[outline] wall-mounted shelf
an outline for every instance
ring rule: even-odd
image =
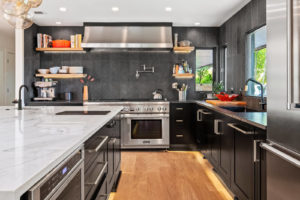
[[[174,47],[173,50],[174,53],[179,54],[188,54],[194,51],[195,49],[195,47]]]
[[[88,75],[86,74],[37,74],[34,76],[44,78],[59,79],[69,79],[84,78]]]
[[[48,53],[86,53],[86,51],[82,48],[36,48],[36,51]]]
[[[194,78],[194,74],[186,73],[184,74],[173,74],[173,78],[174,77],[177,79],[193,79]]]

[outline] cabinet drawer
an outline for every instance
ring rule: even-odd
[[[96,198],[94,199],[97,200],[107,200],[109,195],[108,196],[107,185],[107,179],[106,177],[102,180],[101,185],[102,185],[98,193]]]

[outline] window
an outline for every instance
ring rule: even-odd
[[[213,79],[214,58],[214,50],[212,49],[197,49],[196,52],[196,79],[195,77],[196,85],[196,91],[212,91]]]
[[[264,90],[264,94],[266,97],[267,93],[266,88],[267,84],[266,65],[266,50],[267,52],[266,43],[266,26],[265,26],[261,28],[260,28],[253,32],[248,34],[247,37],[247,47],[246,51],[247,61],[246,78],[252,78],[259,82],[263,85]],[[252,96],[259,96],[261,93],[261,89],[259,85],[256,84],[249,81],[247,95]]]
[[[227,68],[228,51],[227,46],[223,46],[220,50],[221,53],[220,54],[221,65],[219,66],[221,67],[220,70],[220,82],[221,80],[224,84],[224,88],[226,92],[227,88],[227,70],[228,66]]]

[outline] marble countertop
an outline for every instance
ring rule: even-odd
[[[261,129],[266,130],[267,128],[267,113],[265,112],[233,112],[205,102],[206,101],[195,101],[196,103],[205,107],[221,113],[233,118],[249,124]]]
[[[20,196],[29,189],[69,155],[78,148],[90,137],[98,130],[102,127],[121,111],[122,106],[69,106],[65,107],[26,107],[25,110],[19,111],[12,107],[0,107],[0,199],[11,200],[19,200]],[[85,115],[69,116],[55,115],[55,113],[68,110],[96,110],[112,111],[106,115]]]

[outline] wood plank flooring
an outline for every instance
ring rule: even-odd
[[[110,200],[231,200],[233,199],[216,176],[212,170],[212,167],[207,160],[204,160],[199,152],[122,152],[122,157],[121,168],[123,173],[118,186],[117,192],[110,195]]]

